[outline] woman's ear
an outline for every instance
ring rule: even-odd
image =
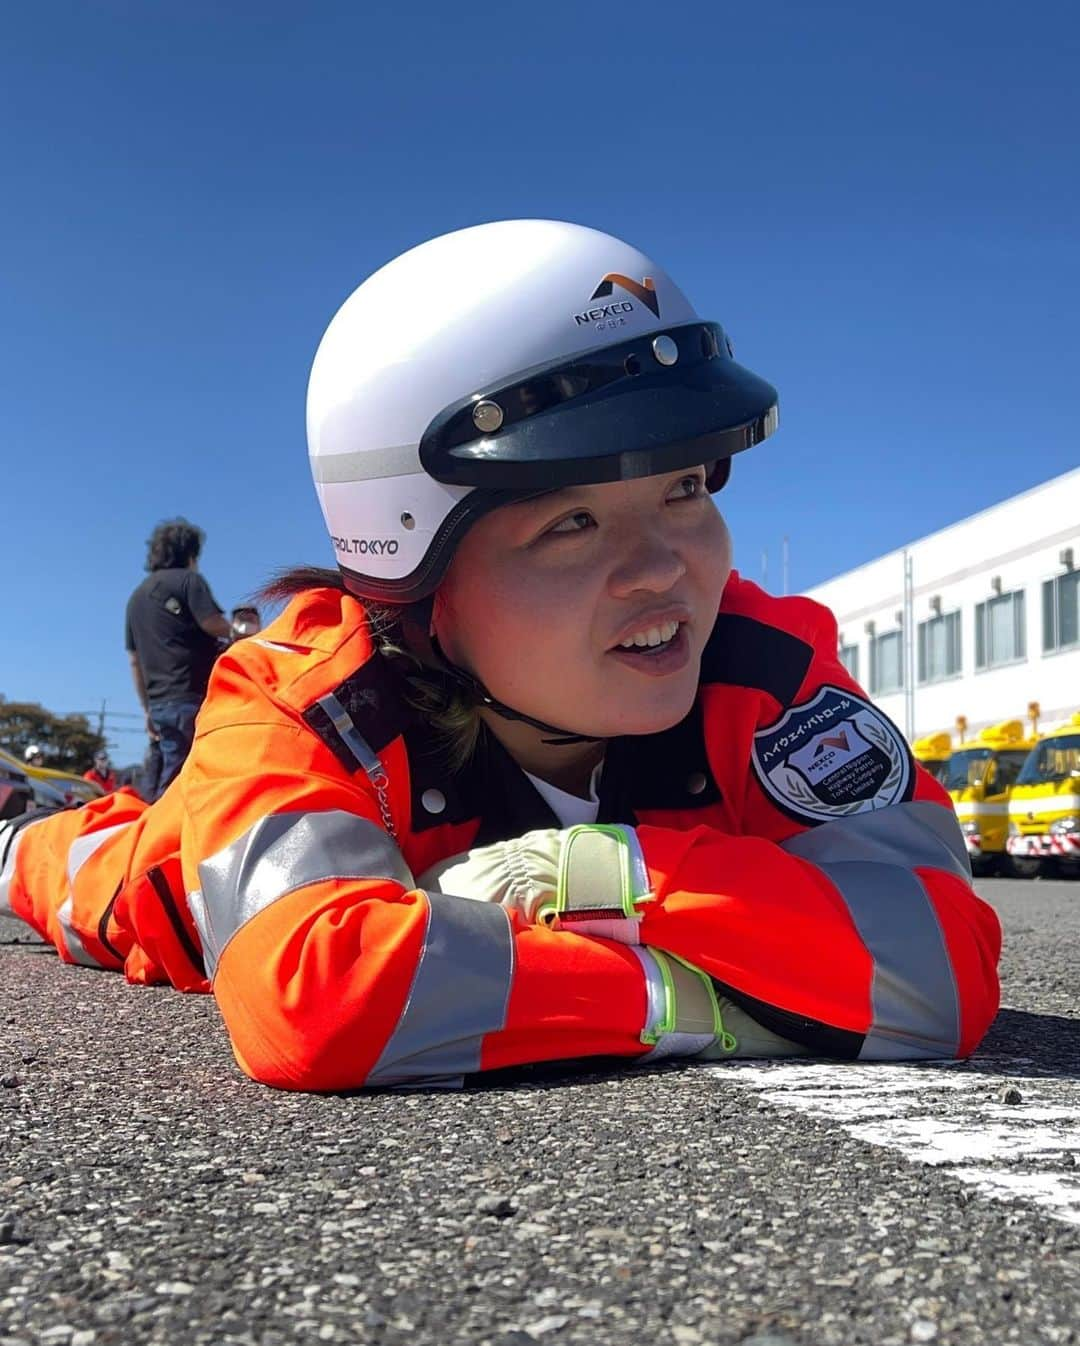
[[[439,588],[429,601],[428,628],[428,634],[433,637],[437,634],[436,623],[445,616],[448,607],[444,592]]]

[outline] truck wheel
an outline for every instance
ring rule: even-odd
[[[1058,866],[1060,877],[1067,880],[1075,880],[1080,879],[1080,859],[1068,858],[1070,859],[1058,858]]]
[[[998,871],[998,856],[985,856],[971,857],[971,865],[973,876],[978,877],[989,877]]]
[[[1039,876],[1042,870],[1043,861],[1039,858],[1008,855],[1005,859],[1006,871],[1011,877],[1022,879],[1034,879]]]

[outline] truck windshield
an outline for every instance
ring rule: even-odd
[[[948,764],[948,774],[944,783],[947,790],[961,790],[980,782],[993,755],[993,750],[986,748],[953,751]]]
[[[1016,782],[1022,785],[1030,785],[1080,779],[1080,733],[1046,739],[1032,750]]]
[[[1000,793],[1015,784],[1029,754],[1026,750],[1008,750],[998,753],[992,788],[994,793]]]
[[[920,760],[919,764],[936,780],[942,783],[946,782],[949,766],[949,759],[939,761],[927,760]]]

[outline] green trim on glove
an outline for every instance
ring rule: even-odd
[[[620,915],[630,918],[635,916],[635,897],[631,848],[626,829],[618,825],[589,824],[570,827],[564,840],[560,860],[555,904],[557,915]]]
[[[641,920],[636,904],[652,900],[647,871],[635,831],[632,827],[613,824],[580,824],[567,829],[563,835],[553,899],[544,902],[536,914],[536,920],[550,926],[637,943],[636,932]]]
[[[734,1052],[738,1045],[736,1038],[725,1029],[716,990],[711,978],[704,972],[678,956],[651,947],[648,952],[654,960],[662,977],[665,994],[664,1011],[660,1021],[642,1031],[640,1039],[643,1044],[652,1046],[669,1033],[710,1034],[724,1052]]]

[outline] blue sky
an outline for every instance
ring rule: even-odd
[[[739,460],[723,500],[743,572],[779,586],[781,538],[790,537],[792,588],[804,588],[1080,463],[1072,412],[1077,382],[1080,16],[1069,3],[728,3],[310,3],[37,3],[9,8],[0,58],[0,435],[6,584],[0,587],[0,694],[65,710],[137,711],[122,644],[123,604],[142,574],[146,539],[157,520],[184,513],[208,532],[202,567],[220,603],[232,607],[282,564],[333,562],[308,475],[304,439],[305,381],[320,334],[344,296],[385,260],[429,236],[488,219],[535,215],[574,220],[620,234],[660,259],[701,311],[731,330],[739,358],[780,387],[782,427],[775,439]],[[135,720],[112,739],[119,761],[142,753]]]

